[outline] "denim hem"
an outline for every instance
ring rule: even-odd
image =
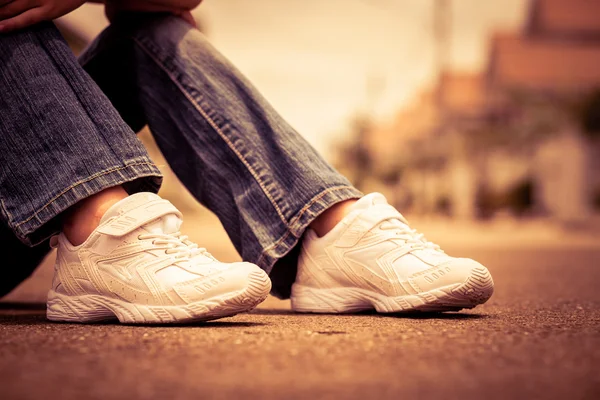
[[[157,193],[162,183],[162,175],[156,166],[148,160],[106,169],[95,174],[66,188],[42,207],[22,221],[13,221],[11,224],[14,232],[21,241],[30,246],[34,246],[42,242],[52,235],[60,231],[60,222],[57,217],[64,211],[81,200],[111,187],[122,185],[129,194],[146,191]]]
[[[346,200],[362,198],[363,193],[351,186],[339,186],[327,188],[310,200],[296,215],[290,222],[288,231],[270,246],[264,249],[256,263],[269,274],[276,268],[288,273],[277,274],[278,278],[281,274],[281,282],[276,282],[280,279],[272,277],[274,289],[271,294],[281,298],[285,298],[289,297],[289,290],[295,279],[295,273],[297,266],[297,257],[286,257],[298,244],[308,226],[323,212],[335,204]],[[284,261],[278,265],[279,260]],[[279,288],[284,287],[283,291]]]
[[[299,246],[302,236],[308,227],[321,213],[333,205],[342,201],[361,198],[363,194],[357,189],[351,186],[333,186],[322,191],[310,200],[296,215],[290,222],[288,231],[270,246],[264,249],[256,263],[270,275],[273,286],[271,294],[281,299],[286,299],[290,297],[291,289],[296,277],[298,266]]]

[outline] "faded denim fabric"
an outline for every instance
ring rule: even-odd
[[[105,188],[133,181],[131,191],[149,190],[156,191],[160,183],[160,173],[147,156],[146,150],[98,87],[80,67],[67,45],[51,23],[44,23],[25,31],[0,36],[0,202],[2,218],[11,230],[26,244],[36,244],[58,230],[54,217],[76,202]]]
[[[178,18],[159,14],[125,14],[103,32],[82,56],[80,62],[134,131],[148,124],[169,165],[192,194],[219,217],[233,243],[243,259],[255,263],[271,274],[275,295],[287,297],[296,273],[298,243],[308,225],[322,212],[335,203],[348,199],[362,197],[361,193],[317,154],[314,149],[283,120],[247,80],[220,54],[214,49],[202,34]]]
[[[162,177],[148,156],[144,147],[98,87],[82,69],[59,33],[51,23],[42,23],[28,29],[8,34],[0,34],[0,242],[3,258],[0,268],[0,295],[5,293],[30,274],[49,249],[47,244],[31,249],[27,246],[43,242],[60,228],[58,215],[76,202],[106,188],[122,184],[131,193],[141,191],[158,191]]]

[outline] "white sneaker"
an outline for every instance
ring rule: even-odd
[[[305,235],[299,260],[297,278],[291,293],[292,308],[299,312],[332,313],[353,312],[372,309],[384,313],[407,311],[457,311],[464,308],[472,308],[487,301],[493,293],[493,281],[488,269],[471,259],[453,258],[445,254],[438,246],[426,241],[423,235],[410,228],[403,216],[378,193],[373,193],[362,198],[354,205],[350,213],[324,237],[318,238],[313,230],[308,230]]]
[[[54,277],[47,304],[47,318],[54,321],[91,322],[117,318],[121,323],[176,323],[216,319],[251,310],[266,298],[271,288],[271,283],[266,273],[255,265],[245,262],[226,264],[217,261],[205,249],[199,248],[179,232],[183,216],[171,203],[152,193],[138,193],[118,202],[105,213],[98,227],[82,245],[74,246],[61,234],[52,239],[58,250]]]

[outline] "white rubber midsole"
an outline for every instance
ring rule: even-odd
[[[261,296],[247,297],[247,290],[242,290],[206,300],[185,305],[167,306],[136,304],[117,299],[98,295],[68,296],[51,290],[48,295],[47,308],[47,319],[55,321],[86,322],[95,322],[117,318],[121,323],[176,323],[207,320],[221,318],[227,316],[232,316],[239,313],[249,311],[262,302],[268,296],[268,287]]]
[[[486,302],[492,296],[494,284],[488,270],[484,268],[477,268],[465,282],[453,284],[417,294],[400,296],[388,296],[365,289],[353,287],[343,287],[324,289],[314,288],[298,284],[293,285],[291,294],[292,308],[299,312],[328,313],[347,313],[374,309],[379,312],[384,313],[415,311],[450,311],[473,307]]]

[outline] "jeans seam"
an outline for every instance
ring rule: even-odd
[[[0,195],[0,211],[5,215],[7,220],[7,224],[10,226],[11,221],[12,223],[13,218],[12,214],[7,211],[4,200]]]
[[[41,207],[36,210],[30,217],[23,221],[15,225],[15,229],[28,222],[37,216],[41,212],[59,198],[74,188],[102,176],[131,167],[142,165],[146,165],[152,167],[155,165],[148,162],[140,162],[126,165],[122,167],[116,167],[104,170],[97,173],[85,179],[79,181],[71,185],[62,191],[54,197]]]
[[[262,181],[259,176],[249,163],[214,121],[195,99],[189,94],[181,84],[162,63],[162,62],[155,57],[137,38],[133,37],[132,39],[140,48],[145,53],[162,69],[194,107],[206,120],[209,124],[226,143],[231,150],[235,153],[239,160],[243,163],[259,185],[265,195],[269,200],[283,223],[289,227],[289,225],[283,213],[269,192],[266,186]]]
[[[293,219],[290,223],[290,227],[300,219],[305,212],[324,196],[329,193],[335,191],[342,190],[355,189],[351,186],[340,186],[336,187],[332,187],[328,188],[312,198],[298,213]],[[292,228],[288,228],[285,234],[278,239],[278,240],[267,247],[263,250],[261,255],[256,264],[260,265],[260,264],[267,255],[267,252],[276,247],[285,240],[291,235],[295,236],[292,232]],[[339,201],[344,201],[343,199]]]

